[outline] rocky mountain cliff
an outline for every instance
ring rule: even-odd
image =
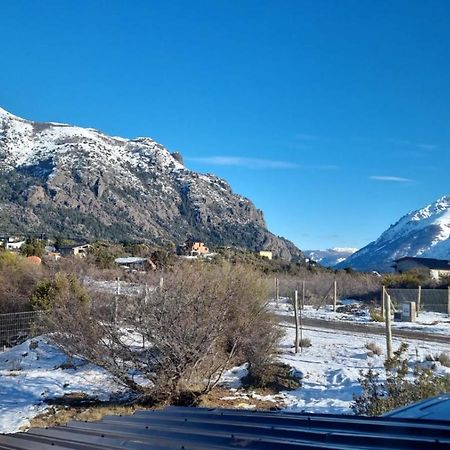
[[[450,259],[450,196],[446,196],[423,208],[408,214],[403,217],[386,231],[375,241],[355,253],[337,266],[339,268],[351,267],[357,270],[367,270],[390,271],[394,260],[406,256],[416,256],[440,259]]]
[[[225,181],[213,175],[204,175],[189,170],[163,146],[149,138],[126,139],[108,136],[96,130],[55,123],[43,123],[24,120],[0,108],[0,233],[26,233],[35,232],[89,239],[102,238],[117,240],[142,240],[158,243],[181,243],[188,237],[195,237],[213,245],[230,245],[254,250],[269,249],[284,259],[301,258],[302,254],[294,244],[269,232],[262,214],[250,200],[234,193]]]

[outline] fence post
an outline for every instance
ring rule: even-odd
[[[385,289],[383,289],[383,302],[385,305],[385,312],[386,334],[386,341],[387,355],[387,359],[391,359],[393,357],[392,344],[392,340],[391,317],[391,300],[389,294],[386,293]]]
[[[118,301],[120,293],[120,279],[118,276],[116,279],[117,284],[116,285],[116,294],[114,302],[114,323],[118,322],[117,321],[118,309]]]
[[[276,308],[280,307],[279,306],[279,281],[278,277],[275,277],[275,292]]]
[[[386,289],[384,285],[382,286],[381,301],[381,314],[383,318],[384,320],[385,318],[385,305]]]
[[[421,306],[421,294],[422,288],[420,285],[418,288],[417,309],[416,307],[416,317],[420,316],[419,315],[419,313]]]
[[[336,312],[337,298],[337,282],[338,281],[334,280],[334,284],[333,301],[333,311]]]
[[[298,296],[298,292],[299,291],[295,290],[294,297],[294,305],[295,325],[295,353],[298,353],[299,349],[299,325]]]
[[[304,309],[305,301],[305,280],[303,280],[302,283],[302,300],[301,307],[302,311]]]

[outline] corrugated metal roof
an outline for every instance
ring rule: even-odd
[[[450,394],[444,394],[439,396],[427,399],[409,406],[392,411],[385,416],[388,417],[413,418],[428,419],[439,419],[446,418],[449,422],[449,428],[450,426]]]
[[[426,420],[384,417],[373,418],[349,416],[277,412],[257,412],[238,410],[169,407],[163,410],[137,412],[132,416],[108,416],[97,422],[71,422],[67,426],[44,429],[34,428],[25,433],[0,436],[0,449],[142,449],[222,449],[235,448],[258,449],[340,449],[450,449],[450,426],[448,421],[438,420]]]

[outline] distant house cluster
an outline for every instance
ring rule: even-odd
[[[91,245],[87,243],[79,243],[60,247],[57,249],[54,245],[50,245],[48,240],[42,236],[38,240],[47,244],[44,248],[44,253],[43,258],[47,260],[57,260],[62,257],[68,257],[72,256],[81,258],[86,257],[89,249]],[[4,248],[6,250],[15,253],[20,252],[27,242],[27,239],[35,239],[35,237],[12,235],[0,236],[0,248]]]

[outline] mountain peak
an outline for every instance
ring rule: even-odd
[[[0,199],[0,209],[6,213],[0,216],[0,229],[10,233],[30,233],[67,234],[74,238],[137,240],[159,243],[181,243],[189,236],[195,235],[210,245],[227,245],[255,250],[272,250],[274,254],[285,259],[302,256],[301,252],[290,242],[275,236],[267,230],[263,215],[250,200],[234,193],[226,182],[214,176],[199,174],[189,170],[162,145],[147,137],[131,139],[112,137],[93,129],[48,122],[36,122],[20,119],[1,109],[2,115],[13,120],[0,120],[0,192],[5,193]]]
[[[401,257],[408,256],[413,257],[417,256],[441,259],[450,259],[450,196],[447,195],[422,208],[407,214],[383,233],[378,239],[355,253],[337,267],[351,267],[358,270],[373,270],[390,271],[393,261]]]

